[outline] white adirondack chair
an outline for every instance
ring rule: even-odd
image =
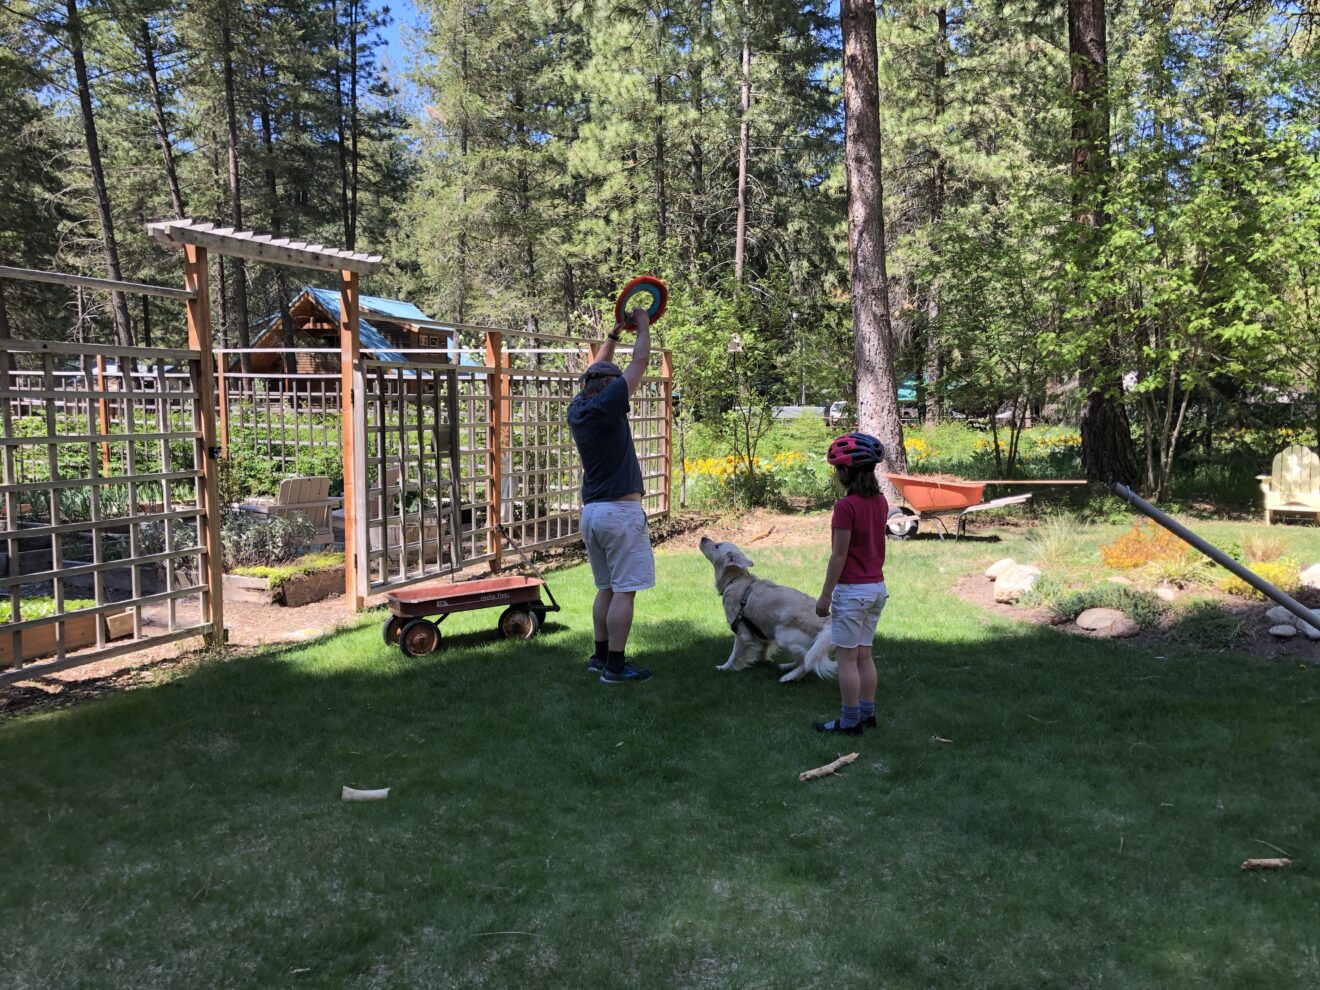
[[[1271,474],[1258,476],[1264,496],[1265,522],[1271,525],[1277,513],[1311,515],[1320,523],[1320,457],[1313,451],[1301,445],[1293,445],[1274,456]]]
[[[341,504],[341,499],[329,496],[329,478],[324,476],[291,478],[282,481],[275,503],[245,503],[238,506],[242,511],[261,515],[287,517],[300,514],[305,516],[317,530],[310,545],[322,547],[330,545],[334,540],[331,524],[331,512]]]

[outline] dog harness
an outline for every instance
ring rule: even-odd
[[[768,636],[749,618],[744,614],[755,581],[749,582],[740,600],[738,612],[731,624],[731,628],[735,635],[738,633],[740,626],[744,626],[756,637],[763,640],[769,640],[773,637]]]

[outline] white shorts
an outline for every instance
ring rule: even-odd
[[[877,625],[888,597],[885,582],[870,584],[837,584],[831,596],[831,643],[838,648],[852,648],[872,645]]]
[[[643,503],[638,501],[591,502],[583,507],[580,528],[597,589],[609,589],[616,592],[635,592],[655,587],[654,561]]]

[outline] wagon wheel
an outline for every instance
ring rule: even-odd
[[[516,640],[526,640],[535,635],[539,628],[540,623],[536,612],[528,607],[520,606],[511,606],[502,613],[499,620],[499,628],[506,638]]]
[[[891,509],[888,515],[886,523],[887,534],[892,538],[898,540],[908,539],[916,534],[919,526],[919,518],[914,510],[905,506]]]
[[[548,610],[544,605],[531,605],[531,609],[537,621],[538,632],[544,627],[547,620]]]
[[[391,616],[383,626],[382,633],[384,641],[387,646],[395,646],[399,644],[402,631],[408,620],[395,616]]]
[[[416,658],[435,652],[439,647],[442,638],[439,629],[427,619],[413,619],[402,626],[399,642],[400,649],[407,656]]]

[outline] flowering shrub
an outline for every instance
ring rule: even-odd
[[[1118,569],[1128,569],[1148,565],[1154,562],[1182,559],[1186,552],[1186,546],[1178,537],[1150,521],[1136,522],[1129,531],[1110,543],[1101,546],[1100,551],[1102,559],[1107,566]]]
[[[939,451],[931,447],[921,436],[905,438],[904,445],[909,468],[918,466],[931,459],[939,456]]]
[[[690,459],[684,462],[687,473],[698,481],[695,500],[715,507],[752,507],[783,503],[785,498],[804,501],[815,506],[832,497],[832,474],[823,456],[783,450],[768,459],[754,458],[752,471],[748,471],[743,461],[733,456]]]
[[[1287,594],[1292,595],[1298,591],[1300,584],[1299,567],[1296,561],[1289,558],[1282,558],[1277,560],[1248,564],[1248,570],[1274,585]],[[1216,583],[1219,590],[1235,596],[1260,600],[1266,600],[1266,596],[1232,573],[1227,573]]]

